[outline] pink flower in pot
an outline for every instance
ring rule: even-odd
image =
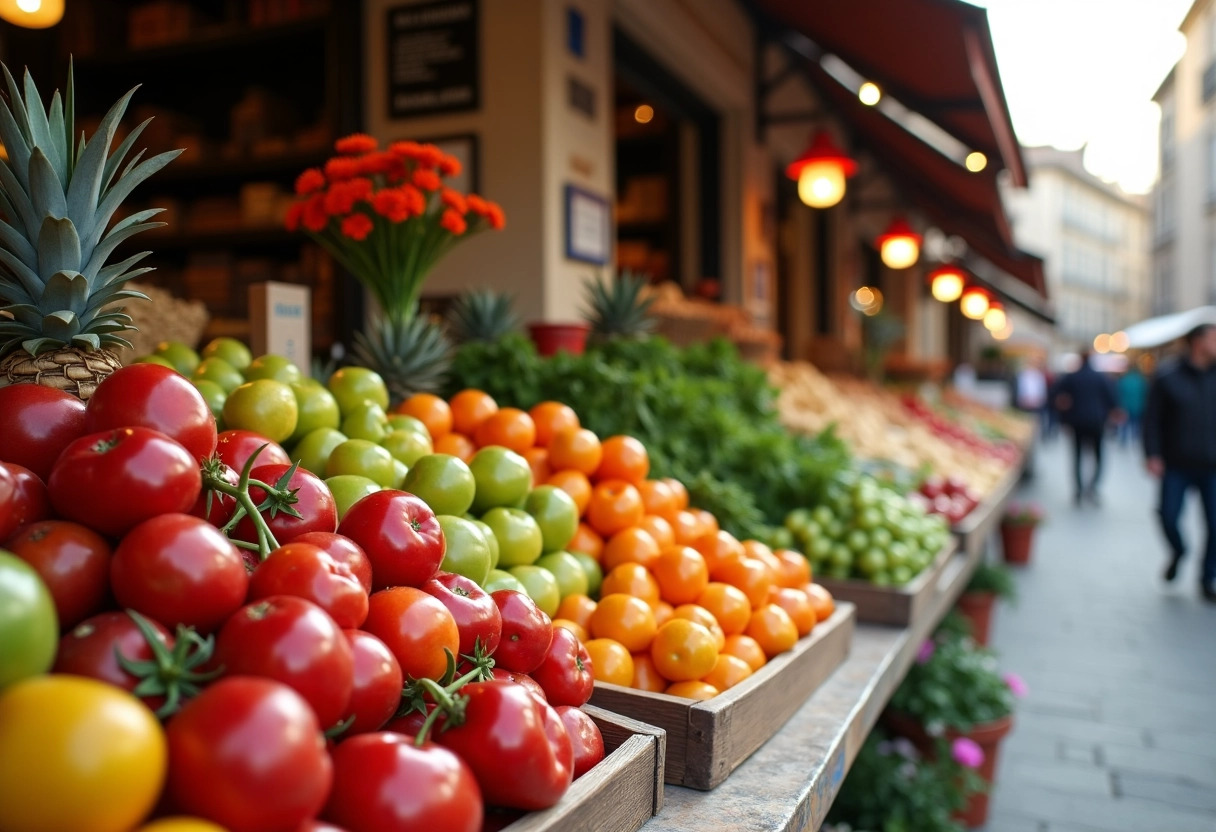
[[[1015,697],[1020,698],[1024,698],[1028,693],[1028,687],[1023,679],[1017,674],[1013,672],[1006,672],[1002,677],[1005,683]]]
[[[983,750],[976,742],[966,737],[958,737],[953,741],[951,751],[953,759],[965,768],[977,769],[983,764],[985,757]]]
[[[918,650],[916,658],[916,663],[920,665],[926,664],[933,656],[935,652],[935,643],[931,640],[925,640]]]

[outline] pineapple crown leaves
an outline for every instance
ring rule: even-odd
[[[625,269],[610,285],[595,279],[587,280],[586,291],[590,312],[587,318],[595,335],[603,337],[610,336],[636,337],[649,332],[655,325],[648,311],[655,298],[644,295],[644,291],[650,283],[645,276]]]
[[[459,343],[477,342],[492,342],[520,328],[521,322],[514,310],[515,296],[510,293],[484,289],[465,291],[457,297],[447,315],[448,329]]]
[[[404,399],[415,392],[433,392],[441,388],[452,361],[452,347],[441,326],[435,324],[425,316],[416,314],[403,321],[395,320],[385,317],[373,324],[368,332],[355,332],[353,352],[359,363],[374,370],[384,378],[394,403]]]
[[[105,311],[109,304],[147,297],[122,285],[152,269],[135,267],[149,252],[140,253],[117,264],[105,264],[118,245],[135,234],[165,224],[151,221],[162,209],[142,210],[108,227],[112,217],[134,188],[178,156],[182,150],[165,152],[144,160],[142,150],[127,159],[149,119],[135,127],[111,153],[115,133],[136,88],[129,91],[109,109],[91,140],[82,135],[74,144],[74,76],[70,65],[65,97],[56,90],[46,110],[28,70],[21,87],[4,64],[0,64],[8,90],[7,100],[0,98],[0,136],[9,158],[0,162],[0,298],[8,318],[0,318],[0,355],[20,347],[35,355],[42,349],[66,345],[97,349],[105,345],[130,345],[116,333],[131,329],[131,318],[120,310]]]

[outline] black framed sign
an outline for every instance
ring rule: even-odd
[[[387,11],[388,61],[388,105],[390,118],[407,118],[436,113],[474,110],[480,107],[480,67],[479,0],[433,0],[429,2],[394,6]]]
[[[567,258],[604,266],[609,262],[612,246],[611,206],[606,198],[568,183],[565,187],[565,249]]]

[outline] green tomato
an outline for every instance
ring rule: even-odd
[[[879,551],[874,549],[870,549],[859,554],[856,560],[856,565],[858,569],[863,575],[871,576],[885,570],[887,566],[887,560],[885,555]]]
[[[545,569],[552,573],[557,581],[561,599],[573,594],[589,595],[589,582],[588,577],[582,565],[572,554],[562,551],[547,553],[537,560],[535,565]]]
[[[342,424],[336,400],[324,387],[310,380],[303,380],[290,385],[297,402],[298,418],[296,428],[288,442],[296,442],[308,434],[320,428],[336,429]]]
[[[380,440],[380,444],[388,450],[394,457],[408,466],[413,466],[423,457],[434,453],[433,446],[429,435],[405,429],[393,429]]]
[[[502,446],[488,446],[478,451],[468,463],[477,487],[472,507],[474,513],[480,514],[491,508],[521,504],[532,485],[532,471],[527,461],[521,455]]]
[[[482,519],[491,529],[497,539],[500,555],[499,564],[509,568],[515,566],[533,564],[543,552],[543,536],[539,526],[534,518],[523,510],[503,507],[496,507],[487,512]]]
[[[444,454],[431,454],[420,458],[413,464],[403,484],[403,489],[418,496],[437,514],[462,515],[468,511],[474,500],[475,480],[469,466],[455,456]]]
[[[870,548],[870,538],[865,531],[858,529],[853,529],[848,534],[845,540],[846,546],[853,552],[858,554]]]
[[[298,462],[302,468],[319,475],[324,473],[329,459],[334,449],[349,438],[334,428],[321,427],[308,433],[297,442],[290,452],[290,457],[294,462]]]
[[[476,524],[463,518],[450,515],[438,515],[437,519],[443,531],[446,547],[445,554],[439,569],[448,572],[460,574],[473,580],[480,585],[484,584],[492,567],[492,554],[484,533]]]
[[[890,573],[892,583],[898,586],[901,586],[908,583],[914,575],[911,569],[905,565],[893,567]]]
[[[548,552],[557,552],[565,549],[578,530],[579,516],[578,508],[572,497],[562,489],[551,485],[542,485],[532,490],[527,496],[523,508],[535,518],[542,531],[543,541],[543,551]]]
[[[195,372],[200,362],[200,356],[190,346],[178,341],[164,341],[157,345],[155,354],[169,361],[178,372],[188,377]]]
[[[393,488],[397,482],[397,475],[393,464],[394,460],[387,450],[368,440],[349,439],[334,448],[326,464],[325,471],[326,478],[347,474],[355,474],[369,478],[384,488]]]
[[[227,428],[251,430],[279,443],[286,441],[294,433],[298,419],[298,407],[294,393],[288,384],[270,379],[258,379],[241,385],[229,394],[223,409],[223,419]]]
[[[204,360],[212,358],[222,359],[239,371],[243,371],[252,363],[253,357],[251,352],[247,346],[234,338],[226,337],[218,337],[207,343],[201,352],[201,356]]]
[[[483,588],[486,593],[491,593],[499,590],[508,589],[527,594],[527,590],[517,577],[506,571],[495,568],[490,570],[487,579],[483,585]]]
[[[794,547],[795,543],[794,535],[786,528],[782,527],[775,527],[770,531],[768,543],[770,547],[776,550],[783,549],[790,549]]]
[[[144,363],[155,364],[177,370],[171,361],[161,356],[154,354],[149,354],[136,359],[132,363]]]
[[[467,516],[466,518],[481,530],[489,548],[491,553],[491,567],[496,568],[499,562],[500,557],[500,553],[497,539],[492,528],[481,520],[475,517]]]
[[[206,358],[198,366],[192,375],[191,380],[196,382],[202,380],[210,381],[218,385],[227,393],[239,387],[245,380],[240,371],[232,365],[220,358]]]
[[[830,540],[825,537],[818,537],[811,541],[809,554],[816,560],[825,560],[830,554],[833,546]]]
[[[561,600],[560,588],[556,577],[549,571],[541,567],[533,565],[520,565],[511,568],[509,572],[523,584],[525,592],[547,616],[553,617],[556,613]]]
[[[579,563],[583,569],[588,581],[588,595],[593,598],[598,597],[603,579],[602,567],[596,559],[587,553],[575,551],[570,553]]]
[[[872,545],[879,550],[886,551],[890,548],[893,542],[893,537],[891,532],[885,527],[879,526],[870,532]]]
[[[59,629],[55,607],[48,588],[37,572],[23,560],[4,550],[0,550],[0,689],[21,679],[45,673],[49,670],[54,660],[58,642]]]
[[[798,508],[789,512],[786,516],[784,522],[785,528],[795,533],[800,533],[805,529],[807,524],[812,518],[812,511],[806,508]]]
[[[339,369],[330,376],[326,385],[337,400],[341,411],[344,416],[366,401],[379,405],[383,411],[389,407],[389,396],[386,384],[379,374],[367,368],[351,366]]]
[[[851,568],[853,563],[854,557],[853,551],[848,547],[842,544],[834,544],[829,556],[829,564],[832,568],[848,572]]]
[[[288,384],[299,381],[304,377],[299,368],[286,357],[272,354],[267,354],[254,359],[243,372],[247,380],[269,379]]]
[[[826,526],[831,523],[834,518],[832,510],[826,505],[821,504],[814,507],[811,511],[812,519],[821,526]]]
[[[880,510],[872,506],[867,506],[859,511],[856,521],[856,526],[867,531],[875,529],[881,525],[883,521],[883,517]]]
[[[390,413],[387,417],[390,431],[405,430],[419,434],[430,441],[431,437],[429,431],[421,420],[405,414]]]
[[[408,466],[404,463],[394,458],[392,462],[394,473],[394,483],[392,487],[397,490],[401,490],[409,470]]]
[[[893,582],[890,574],[886,572],[879,572],[870,576],[870,581],[876,586],[884,587],[891,586]]]
[[[217,420],[222,417],[223,409],[227,396],[224,390],[216,383],[205,380],[195,380],[191,382],[202,396],[214,416]]]
[[[905,566],[911,564],[911,551],[907,544],[901,541],[893,541],[887,548],[887,559],[893,569],[900,566]]]
[[[364,476],[352,474],[342,474],[326,478],[325,482],[335,499],[339,521],[343,518],[349,508],[364,497],[381,490],[381,486],[373,480]]]
[[[353,438],[365,439],[379,443],[390,431],[384,408],[375,402],[364,401],[344,413],[341,423],[341,430]]]

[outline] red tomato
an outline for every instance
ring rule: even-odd
[[[580,706],[589,700],[594,686],[592,663],[589,654],[576,635],[563,627],[554,628],[551,643],[542,662],[531,674],[537,683],[544,689],[548,702],[555,706],[563,705]]]
[[[409,738],[393,732],[381,732],[355,737],[342,743],[333,751],[334,783],[323,815],[353,832],[413,832],[418,829],[439,832],[480,832],[484,812],[479,784],[470,769],[458,756],[447,749],[428,742],[417,748]]]
[[[290,458],[281,446],[268,438],[249,430],[237,429],[229,429],[218,434],[215,453],[224,463],[239,473],[243,470],[246,462],[259,448],[263,448],[255,460],[255,466],[274,464],[291,464]]]
[[[543,701],[547,701],[544,689],[530,675],[505,669],[497,666],[492,669],[493,678],[501,680],[511,681],[522,686],[538,697]]]
[[[47,585],[55,605],[61,630],[65,630],[102,608],[107,593],[111,548],[107,541],[95,532],[79,524],[68,521],[47,520],[25,526],[5,543],[7,549],[33,566]]]
[[[166,726],[169,756],[168,794],[173,803],[186,813],[208,819],[233,832],[259,832],[293,828],[318,815],[332,784],[332,767],[316,718],[308,704],[289,687],[265,678],[233,677],[218,680],[185,706]]]
[[[426,711],[411,711],[404,716],[391,719],[383,726],[382,730],[401,734],[415,739],[421,731],[428,716],[437,707],[432,703],[426,703]]]
[[[201,474],[197,462],[182,445],[164,434],[146,427],[125,427],[111,431],[89,434],[76,440],[67,447],[56,462],[47,485],[55,511],[64,518],[74,520],[111,537],[118,537],[145,520],[162,514],[187,511],[196,501],[201,490]]]
[[[78,624],[61,638],[52,672],[69,674],[94,678],[133,692],[141,680],[123,669],[117,659],[118,653],[130,661],[150,661],[153,657],[152,649],[130,616],[124,612],[105,612],[92,617]],[[163,644],[171,650],[175,640],[160,624],[152,621],[151,625]],[[143,700],[154,710],[163,704],[163,696]]]
[[[47,489],[42,480],[30,470],[15,463],[0,462],[0,542],[4,541],[23,525],[52,517],[51,505]]]
[[[247,605],[226,621],[217,636],[214,663],[223,667],[226,675],[267,677],[287,685],[301,695],[313,709],[321,726],[328,728],[340,723],[350,702],[354,675],[354,659],[350,645],[335,622],[318,606],[304,599],[284,595],[266,598]]]
[[[414,495],[399,490],[383,490],[366,496],[351,506],[338,527],[338,533],[348,537],[363,549],[371,563],[374,589],[398,586],[418,587],[437,574],[445,552],[445,538],[434,513],[424,501]]]
[[[331,824],[314,820],[307,822],[296,830],[296,832],[347,832],[349,831]]]
[[[441,572],[420,588],[441,601],[455,619],[460,636],[459,656],[473,655],[475,644],[480,644],[487,656],[495,651],[500,641],[502,626],[501,614],[493,599],[471,578],[452,573]]]
[[[86,432],[91,433],[133,426],[143,426],[162,432],[182,444],[199,463],[210,457],[216,449],[217,433],[215,418],[203,397],[189,380],[173,369],[152,363],[142,363],[125,366],[111,374],[96,388],[87,405],[85,416]]]
[[[503,681],[493,680],[466,685],[460,692],[466,699],[463,723],[446,725],[435,737],[436,742],[456,752],[472,769],[486,802],[493,805],[529,810],[538,810],[554,805],[569,787],[573,776],[573,749],[565,728],[556,712],[519,685]]]
[[[297,468],[286,487],[295,493],[296,502],[291,506],[302,516],[298,518],[282,512],[273,515],[268,511],[261,512],[279,545],[290,542],[300,534],[317,531],[333,533],[338,525],[336,502],[328,487],[321,478],[301,468]],[[251,477],[274,486],[291,467],[291,463],[268,465],[258,465],[251,470]],[[245,517],[237,524],[233,534],[234,538],[252,543],[257,541],[256,531],[251,520]],[[255,505],[260,505],[266,498],[266,492],[262,488],[251,487],[250,495]]]
[[[399,663],[383,641],[371,634],[360,630],[348,629],[343,631],[351,647],[354,662],[353,687],[346,717],[354,716],[354,721],[347,729],[344,736],[350,736],[379,730],[393,715],[400,704],[403,685],[403,675]]]
[[[549,616],[542,611],[528,595],[514,590],[500,590],[490,594],[499,609],[502,619],[502,637],[494,656],[497,666],[522,673],[530,673],[537,668],[544,659],[550,645],[554,629]]]
[[[120,606],[133,609],[167,626],[190,625],[205,633],[213,631],[245,603],[249,579],[241,555],[220,531],[199,518],[179,513],[158,516],[144,522],[129,532],[118,545],[110,564],[110,579],[113,592]]]
[[[29,469],[45,482],[57,457],[67,445],[85,433],[85,404],[78,398],[65,392],[35,384],[13,384],[0,389],[0,414],[4,414],[0,434],[0,460],[16,463]]]
[[[277,595],[288,595],[306,599],[321,607],[343,629],[360,627],[366,617],[368,609],[368,595],[347,564],[338,562],[322,549],[311,544],[294,541],[272,551],[267,558],[255,568],[250,580],[248,597],[250,601]]]
[[[231,519],[237,507],[236,499],[216,491],[211,491],[204,487],[194,504],[187,513],[205,520],[218,528],[225,526]],[[226,482],[234,487],[239,484],[239,474],[227,465],[223,465],[219,476]],[[210,511],[206,510],[210,499]]]
[[[362,628],[382,640],[397,659],[405,676],[414,679],[425,678],[440,679],[447,668],[446,650],[455,655],[459,646],[459,633],[453,616],[439,600],[417,588],[407,587],[394,587],[371,594],[369,614]]]
[[[326,552],[337,561],[346,564],[368,594],[372,591],[372,571],[370,562],[361,547],[346,537],[335,533],[317,532],[309,532],[294,538],[293,542],[306,543],[317,546]]]
[[[602,733],[591,717],[577,707],[563,705],[555,708],[565,726],[573,747],[574,757],[574,778],[577,779],[599,763],[605,757],[605,747]]]

